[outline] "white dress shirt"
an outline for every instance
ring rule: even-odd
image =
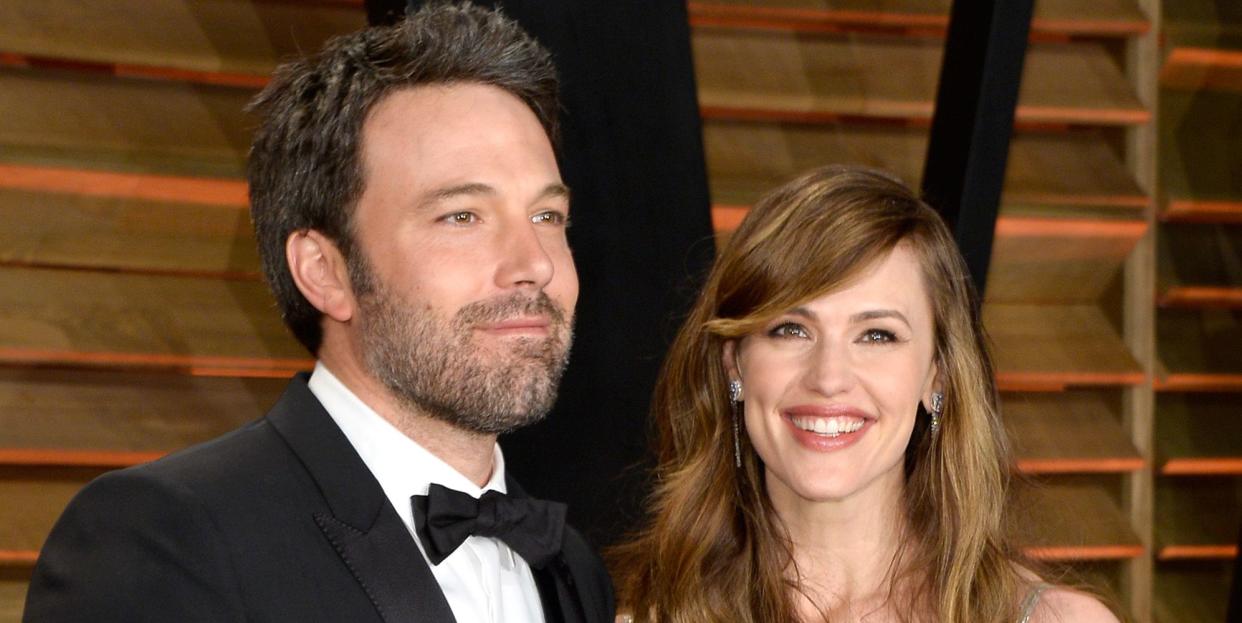
[[[482,488],[401,432],[362,401],[321,363],[317,363],[308,383],[309,388],[345,435],[379,483],[425,559],[427,555],[415,532],[411,495],[427,495],[431,482],[478,497],[488,490],[506,492],[504,460],[499,445],[495,446],[491,479]],[[544,619],[540,598],[529,565],[504,543],[495,538],[472,536],[438,565],[428,563],[458,623],[488,622],[521,623],[542,623]]]

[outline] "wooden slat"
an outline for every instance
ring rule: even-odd
[[[110,199],[184,203],[197,205],[245,208],[249,205],[247,184],[240,179],[211,178],[114,172],[75,168],[0,164],[0,188],[54,194],[71,194]]]
[[[1156,489],[1156,540],[1158,544],[1157,557],[1162,560],[1193,559],[1230,559],[1238,555],[1238,529],[1242,522],[1242,480],[1234,478],[1165,477],[1158,479]]]
[[[1073,386],[1128,385],[1143,383],[1144,377],[1140,367],[1124,344],[1116,329],[1111,325],[1099,308],[1091,305],[1046,305],[985,303],[983,310],[984,323],[994,343],[998,383],[1004,391],[1055,390]]]
[[[1165,87],[1191,90],[1202,89],[1242,91],[1242,51],[1186,47],[1179,47],[1170,51],[1161,70],[1159,78],[1161,85]]]
[[[1226,310],[1186,310],[1164,309],[1157,316],[1157,348],[1163,371],[1156,383],[1157,390],[1242,390],[1242,349],[1237,348],[1242,342],[1242,311]]]
[[[1167,475],[1242,475],[1242,402],[1236,394],[1220,393],[1165,393],[1158,396],[1156,419],[1156,441],[1160,473]]]
[[[1075,391],[1060,393],[1035,394],[1031,393],[1003,395],[1002,412],[1018,457],[1018,469],[1029,474],[1129,472],[1144,468],[1144,460],[1121,426],[1115,405],[1110,405],[1107,395],[1100,392]]]
[[[210,439],[261,416],[277,400],[287,381],[279,379],[202,378],[183,375],[84,370],[0,369],[0,436],[0,465],[84,465],[118,467],[149,461],[169,452]]]
[[[1242,116],[1242,92],[1185,92],[1162,90],[1160,103],[1161,119],[1159,124],[1160,158],[1160,173],[1167,197],[1161,220],[1173,222],[1242,222],[1242,158],[1238,156],[1237,133],[1231,129]]]
[[[1160,219],[1165,222],[1174,223],[1228,223],[1233,224],[1242,223],[1242,201],[1210,201],[1170,199],[1160,214]]]
[[[942,50],[941,41],[854,36],[842,37],[810,37],[787,33],[723,30],[700,30],[691,35],[701,104],[705,117],[819,122],[862,117],[927,120],[931,115]],[[1126,125],[1146,123],[1149,116],[1104,48],[1094,44],[1041,44],[1029,48],[1016,116],[1018,123],[1050,123]]]
[[[1155,598],[1152,606],[1156,623],[1220,623],[1226,620],[1226,610],[1229,600],[1229,582],[1232,575],[1232,562],[1204,561],[1187,562],[1164,562],[1157,565],[1155,581]]]
[[[0,108],[7,112],[0,116],[0,153],[7,164],[18,163],[239,179],[242,175],[252,122],[242,111],[254,90],[174,82],[118,78],[86,73],[0,69]]]
[[[950,0],[691,0],[688,4],[692,25],[705,25],[785,29],[818,32],[883,29],[920,32],[941,32],[946,28]],[[1140,10],[1129,0],[1107,0],[1085,4],[1071,0],[1042,0],[1036,3],[1031,27],[1033,35],[1080,35],[1110,37],[1136,36],[1149,31],[1149,22]]]
[[[764,124],[710,120],[704,124],[704,139],[712,194],[715,204],[735,206],[750,205],[765,192],[808,169],[834,163],[849,163],[881,168],[892,172],[914,187],[919,185],[927,145],[926,130],[887,125],[842,125],[812,126],[789,124]],[[1066,132],[1046,134],[1017,133],[1011,146],[1003,200],[1008,204],[1092,206],[1112,209],[1139,217],[1148,200],[1102,135],[1095,132]]]
[[[1205,286],[1171,285],[1162,290],[1157,301],[1158,306],[1166,308],[1189,308],[1193,309],[1210,308],[1221,308],[1242,309],[1242,287]]]
[[[1034,558],[1044,560],[1082,560],[1125,559],[1141,556],[1145,550],[1118,506],[1116,499],[1106,486],[1085,479],[1059,479],[1055,482],[1043,483],[1022,495],[1016,506],[1020,520],[1020,527],[1026,553]]]
[[[284,377],[310,365],[306,354],[285,330],[263,283],[257,282],[41,269],[0,268],[0,363],[28,365],[63,365],[97,367],[135,367],[176,369],[203,375]]]
[[[201,72],[224,72],[267,75],[278,60],[316,51],[328,37],[365,27],[365,14],[361,7],[320,2],[225,0],[85,0],[71,3],[30,0],[8,0],[0,5],[0,39],[6,52],[102,63],[168,68]]]
[[[0,467],[0,499],[5,500],[5,504],[0,504],[0,567],[29,567],[37,559],[37,555],[54,523],[70,500],[86,484],[103,470],[84,468],[26,468]]]
[[[6,225],[0,232],[0,264],[24,266],[53,266],[170,274],[209,275],[228,278],[258,280],[259,260],[248,212],[244,207],[133,199],[86,194],[0,189],[0,218]],[[6,167],[0,166],[0,176]]]

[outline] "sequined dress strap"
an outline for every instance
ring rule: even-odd
[[[1040,595],[1051,586],[1045,583],[1040,583],[1032,588],[1023,601],[1020,609],[1021,615],[1019,623],[1029,623],[1030,618],[1035,608],[1039,601]]]

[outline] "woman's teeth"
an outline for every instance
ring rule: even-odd
[[[827,418],[795,417],[791,419],[795,426],[800,429],[818,434],[833,436],[858,431],[863,425],[865,421],[861,418],[839,416]]]

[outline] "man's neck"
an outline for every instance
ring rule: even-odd
[[[496,436],[467,431],[426,413],[397,399],[390,389],[373,377],[355,358],[334,356],[331,350],[320,350],[320,361],[338,380],[364,403],[401,432],[480,487],[485,486],[492,476]]]

